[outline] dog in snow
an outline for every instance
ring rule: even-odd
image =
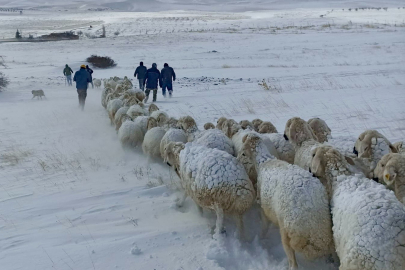
[[[32,99],[36,97],[39,99],[40,97],[42,100],[42,97],[45,97],[44,92],[43,90],[32,90],[33,97],[32,98]]]

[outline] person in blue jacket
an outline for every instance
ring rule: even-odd
[[[137,78],[139,82],[139,87],[143,92],[144,90],[144,83],[145,77],[147,70],[148,69],[144,66],[143,62],[140,62],[140,66],[137,67],[134,74],[134,77],[138,77]]]
[[[79,100],[79,105],[83,111],[84,108],[85,102],[85,100],[87,96],[87,92],[88,84],[92,81],[91,76],[87,70],[85,65],[80,65],[80,70],[76,71],[74,76],[73,81],[76,82],[76,86]]]
[[[152,67],[153,68],[148,69],[145,75],[145,79],[144,83],[146,87],[145,93],[146,97],[144,101],[146,103],[149,97],[150,91],[153,91],[153,102],[156,102],[156,98],[157,94],[158,86],[162,87],[161,75],[159,70],[157,68],[157,64],[153,62]]]
[[[176,79],[176,75],[172,67],[171,67],[166,63],[165,62],[164,67],[161,71],[162,85],[162,93],[165,98],[166,96],[166,89],[168,90],[170,99],[172,97],[173,89],[173,85],[172,81],[175,81]]]

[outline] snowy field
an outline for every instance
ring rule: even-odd
[[[294,115],[303,118],[322,117],[332,129],[332,136],[356,137],[366,129],[377,129],[393,142],[405,139],[405,8],[398,9],[401,1],[390,1],[388,10],[346,10],[358,6],[376,6],[381,3],[360,4],[336,3],[331,7],[296,8],[279,5],[277,9],[262,11],[257,3],[255,11],[241,12],[175,11],[147,13],[108,11],[94,12],[83,9],[68,11],[38,7],[23,14],[0,12],[0,54],[8,66],[0,69],[12,81],[7,91],[0,93],[0,269],[59,269],[214,270],[219,269],[252,270],[287,269],[288,264],[277,228],[273,227],[265,239],[259,238],[260,222],[257,206],[245,216],[248,239],[241,243],[234,237],[235,223],[226,219],[227,236],[224,242],[211,239],[216,216],[206,210],[202,218],[190,198],[180,210],[174,203],[180,194],[176,187],[177,176],[163,162],[149,163],[142,153],[124,151],[100,101],[101,89],[89,89],[84,113],[78,109],[77,95],[74,87],[66,87],[62,71],[66,63],[76,70],[90,54],[109,55],[119,64],[115,69],[94,70],[94,78],[131,77],[140,60],[150,67],[154,61],[161,70],[165,61],[176,70],[178,79],[174,84],[174,98],[165,100],[159,93],[157,105],[173,117],[192,115],[201,129],[205,122],[215,122],[221,115],[238,120],[259,118],[269,120],[283,133],[285,122]],[[84,37],[77,41],[34,43],[1,43],[1,39],[12,37],[18,27],[24,34],[41,35],[55,31],[80,30],[89,36],[100,34],[103,23],[107,30],[107,39],[93,39]],[[326,258],[311,262],[298,255],[300,269],[339,269]],[[47,97],[43,100],[31,99],[33,89],[43,89]],[[263,80],[271,87],[268,91],[258,84]],[[24,5],[23,0],[9,6]]]

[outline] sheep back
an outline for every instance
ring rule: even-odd
[[[154,127],[146,132],[143,143],[142,144],[142,149],[144,153],[145,154],[151,157],[161,157],[160,147],[161,141],[166,132],[164,128],[158,127]]]
[[[232,142],[224,133],[219,130],[215,129],[211,129],[209,130],[203,131],[197,135],[196,139],[195,137],[195,142],[199,144],[203,145],[209,148],[216,148],[216,149],[224,151],[232,155],[234,155],[234,146]]]
[[[180,142],[187,143],[187,137],[184,131],[180,129],[172,128],[170,128],[165,134],[161,140],[160,145],[160,152],[163,156],[165,146],[170,142]]]

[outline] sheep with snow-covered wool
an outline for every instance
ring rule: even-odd
[[[290,269],[296,269],[298,266],[296,261],[295,252],[299,252],[309,259],[314,259],[323,256],[333,254],[334,249],[332,231],[332,225],[331,218],[326,190],[317,178],[313,177],[310,172],[299,167],[277,159],[269,153],[261,138],[255,134],[249,134],[244,136],[244,140],[243,150],[238,157],[243,163],[248,162],[254,165],[258,174],[257,183],[258,195],[262,212],[262,232],[264,236],[267,231],[269,220],[280,228],[280,231],[283,247],[289,262]]]
[[[151,105],[150,103],[148,110],[150,116],[152,113],[152,112],[157,111],[159,110],[158,106],[153,103]]]
[[[94,78],[93,81],[94,86],[97,88],[99,88],[101,85],[102,84],[100,79],[98,79]]]
[[[297,165],[306,170],[308,170],[310,166],[312,158],[312,149],[316,147],[321,145],[317,140],[317,138],[309,125],[306,121],[298,117],[295,117],[288,120],[286,125],[285,130],[284,136],[286,140],[289,140],[294,147],[295,151],[294,164]]]
[[[360,159],[364,161],[368,166],[364,169],[364,173],[366,177],[372,178],[372,173],[380,159],[385,155],[389,153],[398,153],[397,149],[392,145],[388,139],[376,130],[366,130],[365,132],[361,133],[355,144],[353,149],[353,153]]]
[[[272,123],[268,121],[265,121],[261,123],[258,128],[258,133],[265,134],[273,133],[277,133],[278,132],[276,128]]]
[[[163,126],[164,128],[168,129],[173,128],[177,128],[178,130],[178,120],[176,118],[172,117],[170,117]]]
[[[204,129],[207,130],[211,129],[215,129],[215,127],[213,123],[209,122],[208,122],[204,124]]]
[[[180,206],[184,201],[186,196],[190,196],[199,207],[214,210],[217,216],[216,223],[216,235],[224,231],[223,222],[225,213],[236,217],[239,237],[243,239],[243,215],[252,205],[256,196],[253,186],[248,177],[242,165],[235,157],[223,151],[206,147],[193,142],[185,144],[172,142],[165,146],[163,155],[165,162],[174,167],[181,181],[181,184],[185,192],[184,196],[180,203]]]
[[[260,119],[254,119],[253,121],[252,119],[252,124],[255,131],[258,132],[259,130],[259,126],[264,122]]]
[[[134,122],[129,119],[126,119],[122,124],[118,131],[118,137],[122,147],[127,148],[135,148],[141,145],[144,139],[144,134],[145,134],[142,130],[140,125],[139,124]]]
[[[133,120],[135,124],[136,123],[140,127],[144,135],[148,130],[149,116],[139,116],[137,117]]]
[[[158,111],[153,111],[150,115],[150,117],[152,117],[156,119],[159,127],[161,127],[167,122],[169,118],[168,114],[160,110],[156,110]]]
[[[187,136],[188,142],[194,141],[200,144],[210,148],[215,148],[219,150],[225,151],[232,155],[234,154],[234,147],[232,141],[221,131],[217,129],[212,129],[201,131],[198,128],[194,119],[190,116],[181,117],[178,121],[178,127],[184,130]]]
[[[405,262],[405,206],[398,201],[393,192],[387,189],[382,185],[360,175],[351,175],[347,161],[341,153],[332,147],[328,146],[320,146],[313,151],[313,158],[311,164],[312,173],[324,182],[329,190],[333,227],[333,235],[337,254],[340,260],[340,270],[360,269],[365,270],[404,270]]]
[[[254,126],[253,125],[250,121],[246,120],[243,120],[239,122],[239,124],[241,127],[241,128],[245,130],[245,129],[249,129],[254,130]]]
[[[322,143],[327,142],[331,135],[331,130],[328,126],[325,121],[319,118],[312,118],[307,121],[309,125],[312,129],[314,133],[318,140],[318,142]]]
[[[146,113],[145,112],[144,108],[142,108],[139,104],[135,104],[128,108],[127,115],[133,120],[139,116],[145,116]]]
[[[284,136],[282,134],[276,133],[270,133],[268,134],[261,134],[262,136],[260,137],[264,138],[268,138],[273,144],[278,154],[278,158],[291,164],[294,164],[295,153],[295,149],[294,147],[289,141],[285,140]]]
[[[163,137],[160,143],[160,152],[162,156],[163,159],[164,157],[164,150],[167,145],[171,142],[176,142],[187,143],[187,136],[185,132],[181,129],[175,128],[169,128]]]
[[[109,94],[113,92],[112,88],[106,87],[107,88],[103,89],[101,97],[101,102],[102,106],[106,109],[108,100],[106,99]]]
[[[217,123],[216,128],[221,130],[223,123],[228,119],[224,117],[220,117],[217,121]]]
[[[114,119],[114,123],[116,127],[116,129],[117,133],[122,124],[123,120],[127,119],[128,116],[128,118],[130,117],[126,114],[129,108],[129,107],[126,106],[119,108],[115,115]]]
[[[384,155],[377,165],[374,171],[374,179],[386,185],[390,189],[394,191],[395,195],[399,201],[405,204],[405,156],[397,153],[392,153]]]
[[[393,145],[397,150],[398,153],[405,155],[405,145],[402,141],[400,142],[394,143]]]
[[[142,146],[143,153],[149,157],[158,158],[162,157],[161,156],[160,147],[162,139],[167,131],[163,128],[161,127],[157,127],[158,123],[156,119],[152,117],[151,116],[148,120],[148,131],[146,132]]]
[[[120,99],[111,99],[107,104],[107,109],[110,120],[112,126],[114,123],[115,115],[118,110],[124,105],[122,100]]]

